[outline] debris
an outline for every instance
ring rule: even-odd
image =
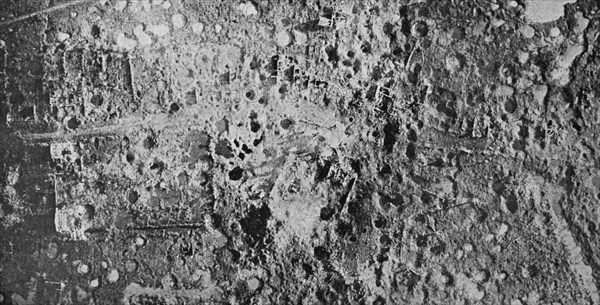
[[[411,30],[411,34],[414,36],[419,38],[424,37],[427,35],[428,31],[428,27],[426,23],[421,21],[414,23]]]
[[[575,33],[580,34],[584,32],[587,28],[590,22],[590,20],[589,19],[584,17],[582,12],[576,12],[574,15],[577,21],[577,23],[573,30]]]
[[[440,273],[439,276],[439,280],[440,284],[445,285],[449,285],[447,284],[451,283],[451,279],[449,275],[444,273]]]
[[[499,228],[497,233],[496,234],[496,239],[500,239],[508,230],[508,226],[505,224],[501,224],[500,228]]]
[[[92,15],[100,13],[99,12],[98,8],[94,6],[90,6],[87,11],[88,15]],[[135,6],[133,5],[129,7],[131,9],[129,10],[134,10]]]
[[[529,278],[531,274],[530,273],[528,269],[524,267],[522,267],[521,270],[521,275],[525,278]]]
[[[161,37],[162,37],[168,34],[170,30],[169,26],[165,24],[160,24],[158,25],[154,25],[148,26],[147,30],[156,36]]]
[[[126,8],[128,3],[126,2],[128,1],[126,1],[120,0],[122,1],[117,1],[115,8],[117,11],[121,12]]]
[[[519,28],[519,31],[524,38],[530,39],[534,37],[535,33],[535,32],[534,28],[528,25],[523,25],[523,26]]]
[[[469,243],[467,243],[463,245],[463,250],[467,253],[471,252],[473,250],[473,246]]]
[[[136,46],[137,45],[137,41],[133,39],[127,38],[123,33],[119,33],[116,40],[117,46],[118,48],[123,49],[129,51],[133,50]]]
[[[112,269],[108,274],[108,280],[110,283],[114,283],[118,281],[119,277],[119,273],[116,269]]]
[[[548,92],[548,87],[545,85],[538,85],[533,87],[533,94],[534,100],[540,107],[544,105],[544,101]]]
[[[138,236],[137,238],[136,236],[135,244],[139,247],[144,246],[146,242],[147,241],[143,238]]]
[[[456,282],[457,288],[462,290],[466,297],[472,300],[480,300],[484,298],[485,292],[479,290],[476,284],[462,273],[458,273],[456,277]]]
[[[56,243],[52,242],[50,244],[49,242],[46,252],[48,258],[52,259],[56,258],[56,257],[58,253],[58,246]]]
[[[524,51],[518,50],[520,51],[517,51],[518,56],[518,60],[520,64],[526,64],[529,58],[529,53]]]
[[[538,292],[536,291],[530,291],[528,295],[527,302],[529,304],[538,304],[539,302],[540,296]]]
[[[197,34],[201,34],[204,30],[204,24],[200,22],[198,22],[193,24],[192,25],[192,29],[193,33]]]
[[[131,273],[135,272],[135,271],[137,268],[137,263],[135,261],[131,260],[127,260],[125,263],[125,268],[126,272]]]
[[[491,21],[491,26],[497,28],[505,24],[506,22],[504,20],[496,19]]]
[[[171,19],[174,28],[179,29],[183,28],[187,22],[186,17],[181,14],[174,14]]]
[[[98,279],[94,279],[90,281],[90,288],[97,288],[99,285],[99,281]]]
[[[488,271],[486,270],[478,270],[473,277],[473,280],[477,283],[481,283],[487,281],[488,277]]]
[[[550,75],[551,80],[557,84],[561,86],[567,85],[570,81],[570,69],[571,65],[577,56],[578,56],[584,51],[584,47],[581,45],[575,45],[568,47],[564,54],[558,57],[554,62],[555,68],[551,71]]]
[[[502,280],[506,279],[508,275],[506,272],[500,272],[496,277],[497,279]]]
[[[525,15],[530,22],[535,23],[545,23],[557,20],[564,15],[564,5],[571,3],[575,3],[577,0],[557,0],[553,1],[541,0],[526,0],[525,7]]]
[[[282,47],[286,47],[287,46],[292,42],[292,38],[288,31],[282,31],[277,34],[275,39],[278,46]]]
[[[514,95],[514,88],[504,85],[500,85],[496,90],[496,95],[500,97],[509,97]]]
[[[248,280],[248,287],[250,290],[251,291],[255,291],[260,288],[261,284],[261,281],[257,278],[253,277]]]
[[[72,240],[86,240],[88,239],[85,233],[91,226],[89,211],[84,207],[77,205],[61,205],[56,210],[54,219],[56,230],[59,233],[69,235]]]
[[[152,39],[149,35],[144,32],[143,25],[137,25],[134,29],[134,36],[135,34],[137,38],[140,45],[145,46],[151,45],[152,43]]]
[[[258,14],[258,10],[257,12],[256,8],[252,2],[244,2],[246,3],[241,3],[238,7],[238,8],[242,13],[245,16],[249,16],[256,15]]]
[[[15,294],[12,295],[11,300],[13,305],[27,305],[31,304],[20,295],[15,293]]]
[[[149,0],[142,0],[141,3],[142,7],[145,12],[149,12],[151,11],[152,7]]]
[[[455,73],[461,70],[462,69],[462,65],[459,59],[455,56],[448,56],[446,59],[445,64],[446,62],[446,68],[449,72],[454,73]]]
[[[308,39],[306,34],[299,31],[294,30],[293,32],[295,45],[296,44],[298,45],[302,45],[306,44]]]
[[[56,38],[57,36],[57,41],[62,43],[69,39],[71,37],[70,34],[65,33],[61,32],[58,32]]]
[[[85,264],[79,264],[79,266],[77,268],[77,272],[81,274],[87,274],[89,271],[89,266]]]
[[[52,159],[61,159],[67,161],[75,160],[73,159],[76,154],[75,148],[72,142],[64,142],[62,143],[51,143],[50,146],[50,155]]]
[[[166,274],[161,280],[161,284],[163,289],[171,289],[175,288],[176,284],[177,284],[177,280],[173,274]]]

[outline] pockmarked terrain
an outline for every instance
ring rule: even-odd
[[[600,304],[600,166],[600,97],[599,0],[312,1],[70,0],[0,0],[0,304]]]

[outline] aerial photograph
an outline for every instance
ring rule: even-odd
[[[417,305],[600,305],[600,0],[0,0],[0,305],[314,305]]]

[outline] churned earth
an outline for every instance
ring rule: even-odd
[[[69,0],[0,0],[0,304],[530,304],[600,304],[600,142],[600,13],[598,0],[443,0],[353,1]]]

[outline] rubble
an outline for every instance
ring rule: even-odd
[[[156,36],[161,37],[165,36],[166,35],[170,32],[170,28],[166,25],[164,24],[161,24],[157,25],[152,25],[148,26],[147,30]]]
[[[250,16],[259,14],[255,6],[252,2],[244,2],[246,3],[241,3],[238,7],[238,9],[246,16]]]
[[[554,64],[555,66],[550,75],[551,79],[557,84],[561,86],[565,86],[570,82],[571,78],[570,72],[573,61],[584,51],[584,47],[580,45],[574,45],[568,47],[564,54],[560,55],[555,61]]]
[[[575,3],[577,0],[560,0],[556,1],[534,0],[527,0],[525,4],[525,14],[530,22],[535,23],[546,23],[551,22],[560,18],[564,15],[564,5],[571,3]]]
[[[174,14],[171,18],[172,23],[174,28],[176,29],[180,29],[184,27],[186,25],[187,21],[185,17],[181,14]]]

